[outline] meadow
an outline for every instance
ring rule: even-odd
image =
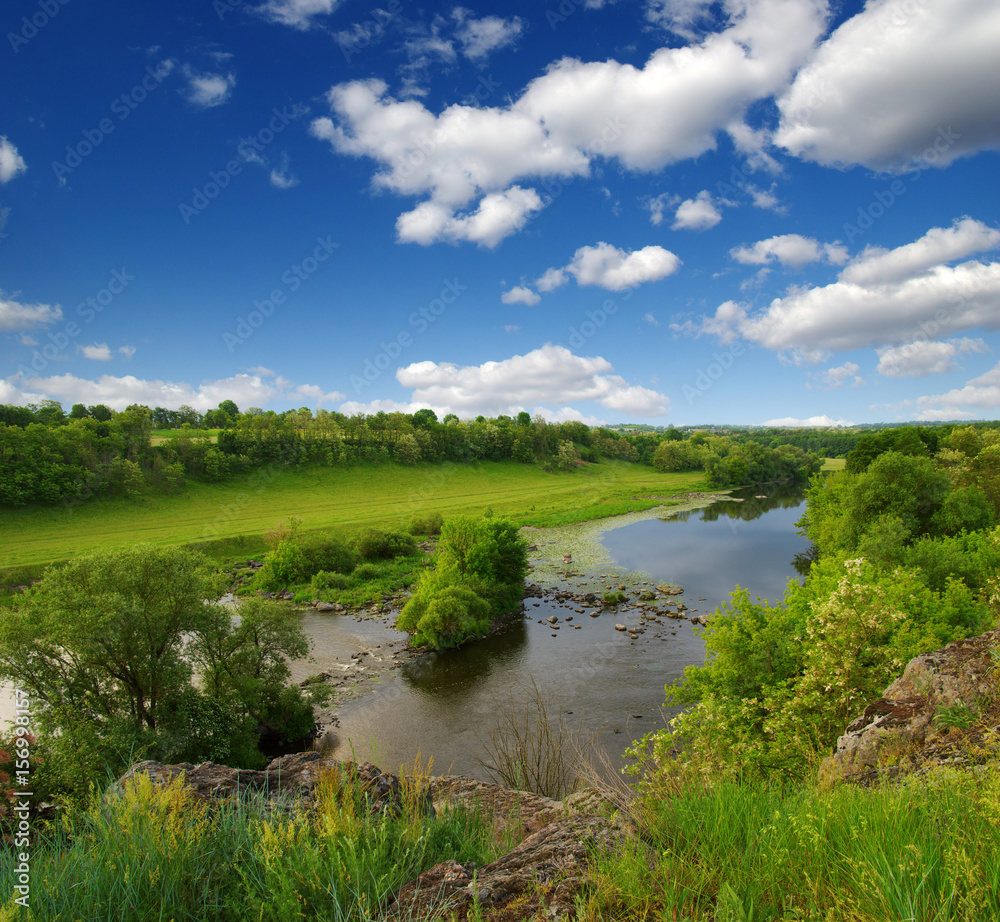
[[[492,513],[511,518],[521,525],[563,525],[677,502],[676,495],[706,487],[702,472],[662,474],[647,466],[621,462],[586,465],[573,472],[546,472],[537,467],[510,462],[483,462],[475,464],[423,464],[407,467],[391,464],[361,467],[270,467],[220,483],[187,482],[177,495],[145,494],[137,500],[100,497],[69,505],[0,509],[0,571],[36,566],[94,551],[145,542],[157,545],[194,545],[221,562],[264,552],[263,532],[281,521],[298,517],[303,533],[324,528],[347,533],[369,526],[405,530],[414,516],[436,511],[448,515]]]

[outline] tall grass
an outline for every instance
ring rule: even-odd
[[[222,922],[307,919],[366,922],[377,917],[398,887],[433,865],[448,858],[485,864],[494,859],[503,843],[494,842],[490,823],[479,813],[458,807],[437,818],[428,818],[416,809],[418,789],[411,784],[406,807],[398,816],[388,811],[374,816],[357,790],[345,796],[340,779],[332,776],[319,784],[313,809],[283,809],[261,798],[207,805],[194,799],[180,781],[158,788],[144,775],[124,796],[95,801],[88,810],[73,813],[51,837],[36,841],[31,856],[31,910],[33,919],[144,922],[148,920],[218,920]],[[9,852],[0,854],[0,894],[13,893],[13,860]],[[0,910],[0,919],[17,918],[10,903]]]
[[[839,922],[984,922],[1000,918],[1000,768],[994,764],[980,775],[943,770],[928,778],[913,778],[901,786],[868,790],[844,785],[823,793],[814,788],[723,782],[710,787],[685,787],[666,797],[647,792],[636,811],[641,837],[618,854],[599,856],[586,918],[591,920],[690,919],[742,922],[778,919],[835,920]]]

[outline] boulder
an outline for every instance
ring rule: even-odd
[[[576,917],[576,897],[587,884],[588,859],[593,849],[610,850],[621,844],[626,834],[621,826],[602,816],[576,814],[559,818],[547,824],[498,860],[482,868],[450,861],[435,866],[401,888],[389,908],[388,919],[397,920],[456,918],[460,922],[470,919],[525,919],[530,918],[571,919]],[[517,915],[509,915],[505,910],[514,908]],[[470,913],[478,903],[474,916]]]
[[[1000,629],[953,643],[941,649],[916,656],[907,665],[901,677],[888,686],[882,697],[868,704],[860,715],[849,724],[837,742],[834,754],[823,763],[820,775],[836,780],[844,779],[866,782],[877,780],[879,770],[889,754],[897,755],[909,751],[911,755],[923,748],[932,749],[936,738],[941,735],[935,721],[943,709],[959,706],[978,713],[984,701],[995,699],[997,689],[996,666],[989,651],[1000,643]]]
[[[205,802],[223,801],[230,798],[263,795],[273,802],[309,804],[314,800],[317,782],[332,775],[340,781],[341,789],[346,785],[359,785],[364,792],[371,812],[377,814],[386,810],[401,812],[406,808],[408,794],[399,777],[366,762],[361,764],[333,759],[314,751],[287,755],[274,759],[262,770],[236,769],[214,763],[182,763],[167,765],[153,761],[144,761],[134,765],[108,789],[106,796],[121,796],[140,774],[148,775],[156,785],[168,785],[183,774],[185,786],[191,789],[196,799]],[[434,815],[434,808],[429,789],[419,793],[420,811],[428,815]]]

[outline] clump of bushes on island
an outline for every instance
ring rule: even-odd
[[[492,622],[520,607],[527,568],[527,544],[514,523],[506,519],[454,516],[443,525],[435,559],[436,568],[424,574],[396,622],[397,629],[409,632],[413,643],[438,649],[453,647],[486,634]]]

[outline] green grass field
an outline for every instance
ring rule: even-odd
[[[846,463],[846,458],[825,458],[822,471],[835,471],[844,470]]]
[[[184,435],[188,435],[194,439],[207,439],[213,443],[218,442],[218,435],[223,430],[217,429],[199,430],[166,429],[162,430],[152,430],[151,435],[151,444],[155,446],[160,445]]]
[[[199,544],[216,559],[235,559],[263,551],[263,530],[293,516],[301,519],[303,531],[333,527],[348,532],[367,525],[405,529],[415,514],[439,510],[445,517],[458,513],[481,514],[490,507],[496,515],[510,517],[522,525],[558,525],[649,508],[670,501],[673,494],[705,488],[701,473],[662,474],[649,467],[619,462],[589,465],[570,473],[545,473],[538,467],[508,462],[490,462],[478,464],[359,467],[273,468],[218,484],[189,483],[175,496],[150,495],[138,501],[104,498],[89,500],[69,508],[58,506],[0,510],[0,568],[6,569],[63,560],[94,550],[147,542],[159,545]]]

